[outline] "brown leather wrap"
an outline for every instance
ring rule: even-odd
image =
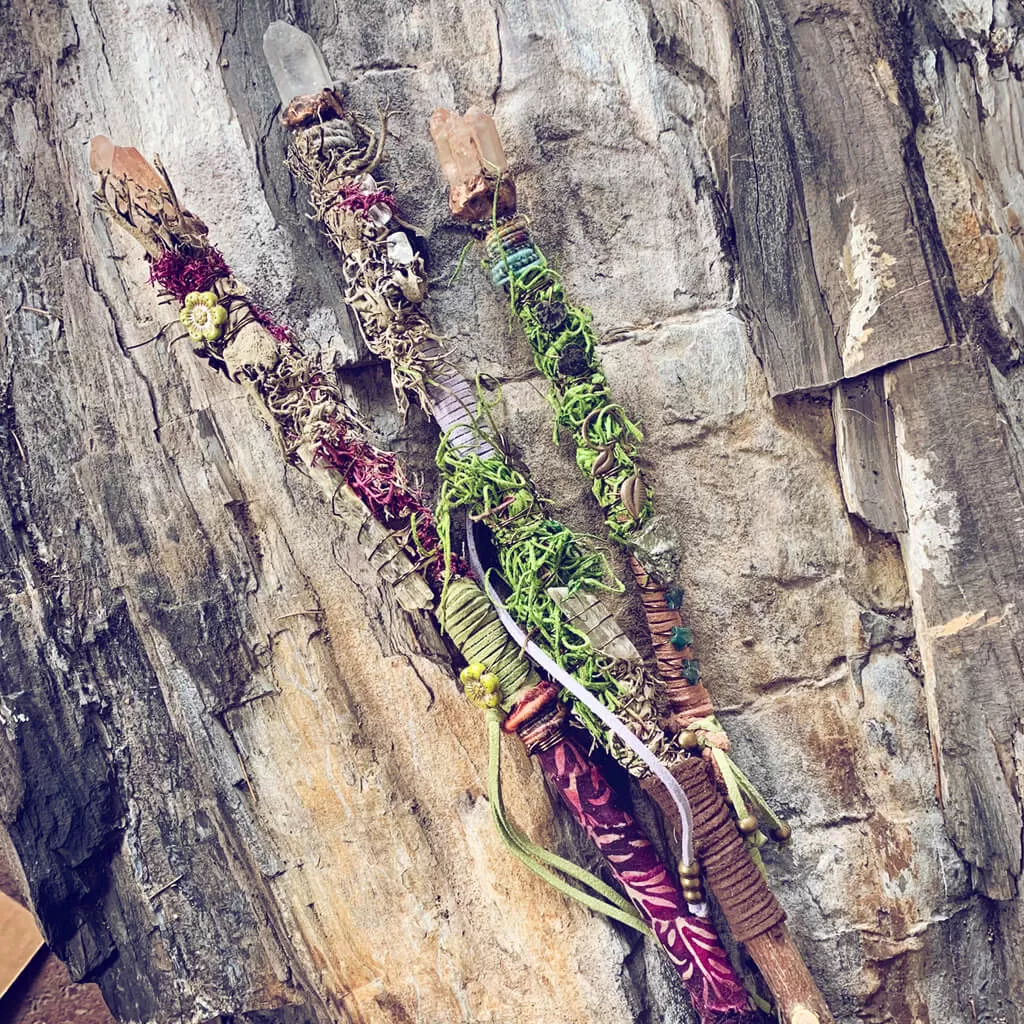
[[[630,566],[639,588],[656,658],[658,674],[663,684],[664,713],[662,725],[671,732],[680,731],[693,720],[713,714],[713,706],[708,692],[701,683],[692,684],[681,674],[682,661],[696,657],[691,647],[678,651],[673,646],[670,639],[672,629],[683,625],[681,611],[667,608],[665,597],[667,588],[657,584],[635,557],[630,556]]]
[[[712,779],[708,762],[698,756],[680,761],[672,771],[689,799],[694,821],[694,846],[708,885],[738,942],[744,942],[765,932],[785,920],[785,914],[769,888],[761,872],[750,856],[730,810]]]

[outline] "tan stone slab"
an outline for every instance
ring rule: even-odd
[[[33,916],[30,912],[5,894],[0,893],[0,998],[4,995],[29,964],[44,943]]]

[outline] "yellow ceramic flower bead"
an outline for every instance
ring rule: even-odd
[[[217,302],[217,295],[211,291],[190,293],[186,296],[183,308],[179,315],[180,322],[186,327],[193,341],[214,341],[222,336],[224,325],[228,318],[227,310]]]

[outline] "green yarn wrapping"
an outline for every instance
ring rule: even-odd
[[[512,309],[522,325],[534,355],[535,365],[551,384],[548,398],[556,413],[555,440],[560,426],[570,430],[576,445],[576,463],[584,474],[592,478],[592,492],[603,510],[611,538],[627,544],[629,535],[643,523],[652,509],[651,495],[643,484],[637,464],[642,432],[612,400],[597,352],[591,311],[568,304],[558,273],[551,269],[530,237],[524,217],[494,228],[486,241],[492,280],[506,288]],[[521,252],[528,248],[538,258],[521,270],[509,263],[506,242]]]
[[[458,648],[468,663],[480,662],[500,679],[501,705],[505,711],[510,710],[521,691],[538,683],[540,678],[520,648],[508,635],[488,597],[474,581],[464,578],[451,581],[442,594],[439,610],[439,616],[442,627]]]
[[[586,547],[566,526],[547,517],[524,476],[498,456],[484,457],[458,450],[445,435],[438,448],[437,461],[442,480],[437,510],[437,526],[445,553],[450,550],[450,509],[460,507],[491,528],[498,550],[498,570],[511,591],[504,603],[513,618],[567,670],[614,711],[629,697],[634,683],[615,674],[618,663],[594,649],[585,633],[573,626],[548,592],[548,587],[566,587],[571,594],[583,589],[622,592],[622,584],[614,578],[603,555]],[[606,729],[584,706],[574,705],[575,716],[608,748]],[[509,707],[508,694],[502,679],[502,698]],[[448,592],[458,585],[449,582]],[[483,656],[479,660],[493,668]]]

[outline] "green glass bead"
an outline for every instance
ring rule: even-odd
[[[670,635],[670,642],[675,649],[680,651],[693,643],[693,633],[689,628],[676,626],[672,628]]]
[[[695,685],[700,678],[700,662],[696,659],[686,659],[681,664],[681,673],[690,685]]]
[[[669,610],[677,610],[681,608],[684,597],[684,590],[676,585],[666,590],[664,598],[666,606]]]

